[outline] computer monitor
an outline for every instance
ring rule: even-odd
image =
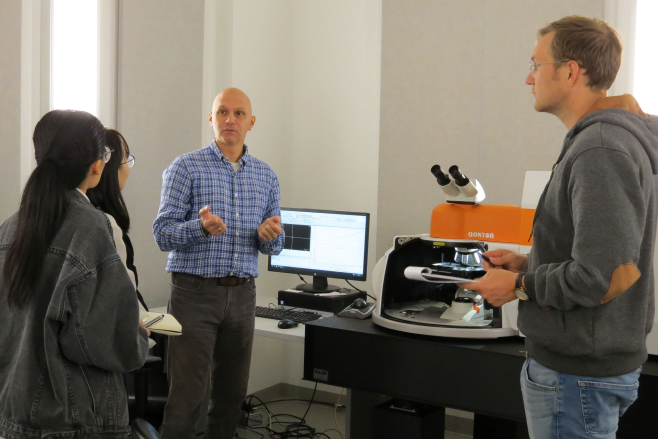
[[[285,234],[284,248],[279,255],[269,255],[268,270],[271,271],[313,276],[313,283],[299,285],[295,288],[302,291],[317,293],[327,293],[340,290],[338,286],[328,285],[327,277],[351,280],[366,281],[369,228],[369,213],[345,212],[309,209],[281,208],[281,220]]]

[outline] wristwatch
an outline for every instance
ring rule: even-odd
[[[522,272],[517,275],[515,283],[515,294],[517,298],[524,301],[529,300],[529,296],[528,296],[526,288],[523,285],[523,278],[526,272]]]

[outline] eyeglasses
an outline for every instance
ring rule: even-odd
[[[135,162],[135,158],[133,155],[129,155],[125,163],[124,161],[122,164],[127,164],[129,168],[132,168],[134,166]]]
[[[551,62],[540,63],[536,63],[532,61],[529,64],[529,69],[531,73],[533,73],[541,66],[547,64],[555,64],[569,62],[569,60],[563,60],[559,61]]]
[[[107,146],[105,146],[105,151],[101,156],[104,160],[105,164],[106,163],[110,160],[111,156],[114,151],[113,149]]]
[[[114,151],[113,149],[107,146],[105,146],[104,152],[100,155],[94,160],[90,163],[88,164],[90,165],[94,163],[95,161],[103,159],[105,164],[106,163],[110,160],[111,156]]]

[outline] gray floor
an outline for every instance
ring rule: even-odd
[[[344,438],[345,424],[345,408],[340,408],[336,411],[333,406],[313,403],[306,417],[306,423],[316,430],[316,438],[333,439],[337,439]],[[272,414],[279,415],[287,414],[302,417],[308,408],[308,402],[301,402],[290,401],[286,402],[270,403],[267,405]],[[244,428],[238,428],[238,436],[243,439],[258,439],[264,437],[268,439],[270,434],[265,428],[256,428],[251,431]],[[282,422],[289,421],[293,422],[297,420],[287,416],[278,416],[272,419],[272,428],[277,431],[283,431],[287,425],[275,424],[277,419]],[[467,439],[472,438],[472,436],[446,432],[445,439]],[[262,411],[263,418],[266,422],[270,419],[263,407],[259,407]],[[325,436],[317,433],[324,432]]]

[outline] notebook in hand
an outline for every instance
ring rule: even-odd
[[[173,336],[182,335],[182,328],[180,324],[172,315],[152,312],[141,312],[140,315],[145,327],[153,332]]]

